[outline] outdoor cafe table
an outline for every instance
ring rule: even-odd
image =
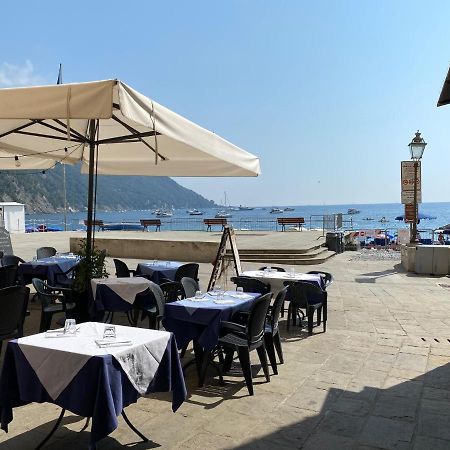
[[[230,320],[233,314],[238,311],[247,311],[261,294],[255,293],[244,293],[239,295],[234,291],[228,291],[224,293],[223,300],[219,300],[215,292],[208,293],[204,294],[202,299],[189,298],[169,303],[165,305],[164,317],[162,321],[165,329],[174,333],[179,348],[186,348],[190,341],[194,341],[194,349],[200,385],[203,385],[204,374],[201,369],[204,362],[204,358],[214,349],[218,342],[220,326],[221,321],[226,321]]]
[[[296,272],[294,273],[273,271],[269,272],[260,270],[254,270],[250,271],[241,272],[241,275],[257,279],[265,283],[270,283],[271,289],[275,297],[284,286],[284,281],[305,281],[313,283],[323,289],[324,287],[324,282],[322,278],[319,274],[309,274]]]
[[[146,261],[142,262],[137,265],[136,274],[144,276],[159,285],[164,277],[170,280],[174,280],[176,272],[179,267],[184,264],[183,262],[173,261],[169,261],[156,260],[152,261]]]
[[[79,259],[76,255],[59,255],[35,260],[20,264],[18,268],[18,274],[19,278],[23,284],[30,284],[33,278],[47,279],[48,284],[52,286],[56,284],[56,274],[60,274],[69,270],[78,263]]]
[[[93,322],[80,324],[74,336],[59,336],[55,333],[47,334],[43,333],[13,340],[8,343],[3,366],[0,377],[0,416],[2,429],[8,432],[8,425],[13,419],[13,408],[33,402],[55,404],[63,408],[58,422],[47,438],[55,431],[66,409],[79,416],[92,418],[92,425],[90,437],[90,448],[95,448],[96,443],[118,427],[117,417],[122,414],[127,424],[142,438],[147,439],[135,429],[125,414],[124,408],[137,401],[140,396],[156,392],[172,392],[172,408],[175,413],[186,398],[186,390],[175,339],[172,333],[147,329],[126,327],[115,325],[117,344],[129,341],[128,345],[99,347],[95,341],[103,338],[104,324]]]
[[[134,301],[137,294],[146,290],[151,285],[151,281],[143,277],[124,277],[122,278],[97,278],[91,280],[91,292],[89,309],[91,317],[100,321],[106,311],[111,312],[126,312],[132,310]]]

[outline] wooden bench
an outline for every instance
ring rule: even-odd
[[[306,220],[302,217],[279,217],[281,218],[277,218],[277,223],[282,226],[282,231],[285,231],[285,226],[288,225],[297,225],[300,229],[302,232],[302,228]]]
[[[104,231],[104,224],[103,220],[95,220],[93,221],[92,222],[92,227],[98,226],[98,230],[100,230]],[[84,220],[84,224],[87,228],[88,224],[88,220]]]
[[[148,229],[148,227],[151,226],[156,226],[155,231],[160,231],[161,224],[161,220],[159,219],[140,219],[140,222],[143,227],[143,231],[149,230]]]
[[[204,219],[203,221],[206,226],[207,224],[207,231],[211,231],[211,226],[214,225],[221,225],[223,231],[224,226],[227,225],[227,219],[225,218],[211,218],[209,219]]]

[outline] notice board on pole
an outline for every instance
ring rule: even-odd
[[[416,185],[417,202],[422,203],[421,181],[421,161],[401,161],[401,203],[406,204],[414,204],[414,186]],[[415,177],[415,164],[417,164],[417,177]]]
[[[229,242],[231,250],[231,254],[234,265],[235,271],[238,277],[242,271],[240,259],[237,246],[235,233],[232,227],[225,225],[223,231],[219,245],[218,250],[211,276],[208,286],[208,291],[214,288],[215,283],[220,276],[224,268],[224,264],[226,257],[226,252],[227,242]]]

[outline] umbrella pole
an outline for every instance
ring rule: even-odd
[[[94,188],[94,169],[95,147],[95,120],[90,118],[89,125],[89,164],[88,187],[88,197],[87,224],[86,247],[86,258],[89,263],[91,261],[92,249],[92,243],[93,225],[92,221],[93,217],[93,210]]]

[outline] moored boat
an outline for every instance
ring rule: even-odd
[[[356,214],[360,213],[360,210],[353,208],[349,208],[347,212],[347,214]]]

